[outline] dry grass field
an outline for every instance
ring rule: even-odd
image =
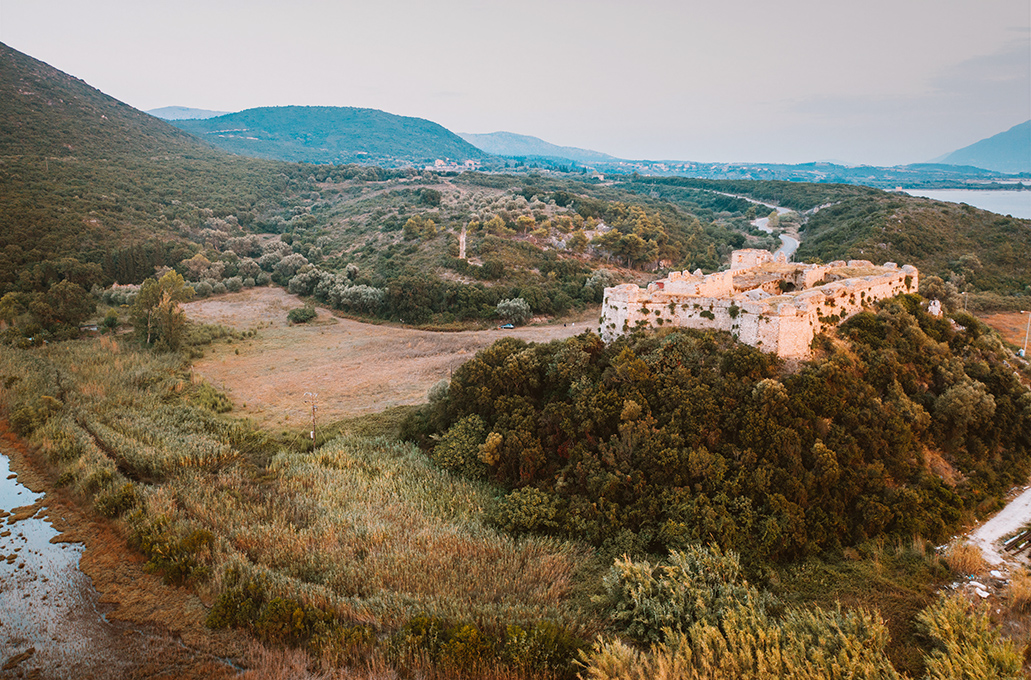
[[[194,365],[197,374],[232,397],[237,415],[248,417],[267,428],[294,428],[310,419],[310,407],[306,402],[305,392],[318,393],[319,419],[324,423],[347,417],[379,412],[395,406],[424,403],[428,390],[475,353],[507,334],[529,341],[542,342],[568,337],[596,327],[598,311],[595,307],[580,315],[554,322],[506,330],[437,332],[363,323],[334,316],[321,308],[317,319],[305,325],[291,325],[287,320],[287,310],[303,305],[301,300],[279,288],[262,287],[185,304],[186,314],[194,321],[221,325],[242,331],[257,329],[257,336],[230,342],[216,341]]]
[[[1003,313],[984,314],[978,316],[985,323],[999,332],[1005,340],[1019,347],[1023,347],[1027,331],[1028,315],[1017,312],[1001,312]]]

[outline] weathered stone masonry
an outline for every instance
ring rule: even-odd
[[[832,327],[876,301],[918,289],[918,270],[908,265],[899,268],[894,262],[876,266],[866,260],[838,261],[825,265],[808,265],[789,263],[764,250],[738,250],[731,255],[731,269],[704,276],[699,272],[672,272],[664,279],[653,282],[645,290],[631,283],[606,289],[600,322],[600,335],[607,341],[638,328],[669,326],[729,331],[742,342],[784,357],[808,357],[813,338],[828,327]]]

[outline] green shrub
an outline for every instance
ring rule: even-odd
[[[413,617],[399,630],[392,636],[390,646],[391,656],[399,659],[413,656],[419,652],[423,652],[432,658],[439,657],[440,650],[449,638],[448,625],[440,618],[421,614]]]
[[[687,632],[673,633],[667,639],[642,652],[619,641],[599,638],[591,652],[581,654],[581,664],[587,672],[580,676],[598,680],[698,680],[702,679],[749,680],[756,678],[776,678],[780,680],[843,680],[847,678],[862,678],[872,680],[903,680],[884,653],[888,637],[886,626],[880,619],[861,610],[856,612],[794,610],[780,623],[751,606],[744,604],[727,610],[719,623],[699,620]]]
[[[207,345],[212,343],[213,341],[225,338],[242,337],[241,334],[229,328],[216,324],[196,324],[192,323],[188,325],[186,336],[184,341],[186,345],[193,346]]]
[[[9,421],[13,429],[19,436],[26,437],[45,424],[50,417],[62,410],[63,404],[60,400],[54,397],[44,395],[36,398],[29,403],[16,408],[12,412]]]
[[[112,469],[104,468],[96,468],[87,476],[82,485],[83,491],[89,495],[93,495],[101,489],[110,486],[114,480],[116,472]]]
[[[230,568],[222,577],[224,589],[219,595],[208,614],[205,623],[209,628],[216,629],[231,627],[247,628],[256,619],[261,608],[265,601],[268,587],[267,580],[261,577],[245,578],[237,568]]]
[[[880,617],[863,610],[791,608],[778,617],[770,615],[773,599],[749,586],[743,579],[737,557],[694,546],[685,552],[672,552],[668,562],[654,567],[646,562],[633,563],[627,557],[617,561],[605,580],[607,610],[622,632],[639,641],[652,643],[643,653],[618,641],[599,639],[590,653],[581,653],[581,664],[593,680],[642,680],[659,677],[674,680],[706,678],[746,679],[763,677],[808,680],[848,678],[879,678],[901,680],[885,653],[889,640],[888,629]]]
[[[488,467],[479,459],[479,450],[486,437],[484,421],[477,415],[473,414],[458,421],[447,431],[433,450],[432,457],[443,468],[474,478],[483,477]]]
[[[225,413],[231,411],[233,407],[231,400],[223,393],[218,391],[207,383],[201,383],[194,392],[192,396],[192,401],[202,407],[217,413]]]
[[[175,527],[166,519],[149,520],[144,517],[141,511],[129,521],[133,525],[132,544],[148,557],[147,569],[162,574],[166,583],[180,585],[193,578],[204,578],[208,572],[207,564],[210,560],[214,537],[210,532],[204,529],[187,530]]]
[[[120,323],[117,311],[113,309],[109,309],[101,323],[104,328],[113,334],[119,325]]]
[[[346,625],[331,612],[295,599],[274,594],[268,579],[262,575],[246,577],[235,566],[222,574],[224,587],[208,615],[206,625],[213,629],[235,627],[245,629],[265,642],[298,646],[307,644],[312,651],[329,660],[343,661],[354,660],[360,652],[374,643],[375,637],[371,627]]]
[[[497,314],[501,319],[517,325],[525,324],[532,317],[532,311],[527,301],[522,298],[514,298],[500,301],[496,307]]]
[[[548,532],[557,530],[560,525],[558,519],[562,500],[531,486],[513,491],[499,500],[491,511],[490,516],[491,523],[506,531],[517,534],[529,532]]]
[[[630,638],[640,642],[657,642],[666,638],[670,633],[685,632],[696,622],[705,622],[716,625],[730,609],[747,604],[764,609],[769,598],[762,596],[743,579],[740,562],[735,553],[725,553],[715,547],[689,546],[682,551],[671,551],[667,561],[653,566],[649,561],[634,562],[627,557],[617,558],[603,580],[605,595],[599,599],[609,617]]]
[[[469,671],[495,658],[495,643],[487,638],[476,626],[470,623],[450,624],[441,618],[424,615],[417,615],[407,622],[391,639],[391,655],[403,664],[421,657],[427,658],[434,663],[454,670]]]
[[[79,458],[83,452],[83,441],[76,435],[82,432],[76,425],[65,419],[51,419],[40,431],[42,441],[40,449],[46,453],[49,460],[55,463],[69,463]]]
[[[306,323],[316,318],[317,314],[316,310],[311,306],[307,306],[293,309],[288,312],[288,320],[292,323],[298,324],[302,323]]]
[[[507,664],[524,672],[540,672],[551,671],[560,674],[572,672],[573,662],[586,646],[585,642],[566,629],[548,621],[541,621],[526,629],[519,626],[508,626],[500,656]]]
[[[494,646],[490,640],[485,637],[475,625],[469,624],[455,626],[449,631],[448,638],[440,647],[438,663],[446,667],[471,670],[480,665],[490,663],[496,655]]]
[[[112,487],[99,492],[94,498],[94,509],[99,513],[110,518],[118,517],[135,508],[139,503],[139,498],[133,482],[128,482],[116,488]]]
[[[530,675],[539,673],[558,678],[573,677],[573,661],[587,644],[563,627],[547,621],[537,622],[527,628],[510,624],[499,638],[473,624],[466,622],[450,623],[438,617],[419,615],[412,618],[391,637],[390,655],[404,666],[409,661],[423,657],[438,665],[456,672],[468,673],[495,665],[498,661],[509,667]]]
[[[356,666],[367,661],[371,650],[377,642],[375,631],[368,626],[358,625],[351,626],[343,625],[335,625],[314,633],[309,641],[308,647],[316,657],[333,666],[339,667],[350,666]]]

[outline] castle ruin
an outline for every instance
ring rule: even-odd
[[[707,275],[697,272],[673,272],[643,289],[634,284],[625,284],[605,289],[599,332],[606,342],[635,329],[667,326],[728,331],[742,342],[785,358],[808,358],[813,338],[827,328],[833,327],[876,301],[918,289],[918,270],[910,265],[900,266],[891,262],[877,266],[866,260],[836,261],[823,266],[791,263],[764,250],[747,249],[732,252],[731,269]]]

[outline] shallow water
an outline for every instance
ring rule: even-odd
[[[78,568],[83,546],[78,543],[54,542],[61,535],[45,517],[46,507],[28,508],[32,515],[18,520],[12,511],[22,509],[18,516],[24,516],[27,507],[45,499],[18,482],[0,443],[0,667],[10,662],[19,661],[9,672],[38,671],[43,678],[118,677],[127,669],[121,664],[101,660],[109,650],[120,647],[124,632],[106,620],[97,608],[97,596],[89,578]]]

